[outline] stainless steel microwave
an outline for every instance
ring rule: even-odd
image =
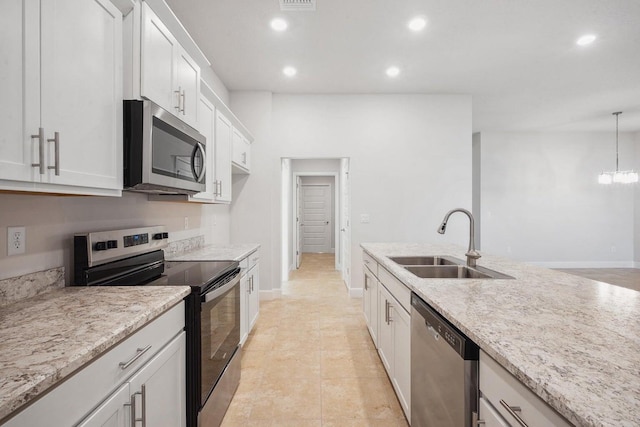
[[[196,130],[151,101],[124,100],[124,131],[123,135],[124,145],[124,189],[149,193],[170,194],[193,194],[205,191],[206,161],[206,138]]]

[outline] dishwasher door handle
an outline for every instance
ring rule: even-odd
[[[440,339],[440,335],[430,324],[425,321],[425,323],[427,327],[428,332],[432,335],[435,340],[439,340]]]

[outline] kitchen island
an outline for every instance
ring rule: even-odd
[[[464,260],[465,250],[459,246],[398,243],[367,243],[361,245],[365,252],[479,345],[483,350],[535,394],[573,424],[581,426],[637,426],[640,422],[640,293],[635,291],[493,256],[484,255],[478,261],[478,265],[509,275],[515,279],[420,279],[388,257],[436,255],[452,256]]]
[[[181,302],[190,291],[188,286],[175,286],[168,287],[156,286],[132,286],[126,287],[111,286],[107,287],[67,287],[55,290],[0,308],[0,420],[16,412],[48,392],[103,354]]]

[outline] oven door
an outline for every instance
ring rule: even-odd
[[[201,296],[201,344],[200,348],[201,376],[200,405],[204,406],[210,394],[239,345],[240,339],[240,276],[239,274],[225,284],[211,290]]]

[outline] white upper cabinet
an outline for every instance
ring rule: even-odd
[[[122,12],[108,0],[53,0],[42,2],[31,0],[11,0],[4,5],[0,20],[2,53],[8,57],[0,65],[0,89],[7,99],[0,107],[0,189],[81,194],[121,195],[122,184]]]
[[[250,171],[250,162],[251,146],[249,141],[238,129],[234,128],[232,140],[232,157],[233,173],[240,174],[248,174]]]
[[[198,130],[206,139],[205,149],[206,157],[206,169],[205,173],[206,177],[206,191],[190,196],[190,201],[205,202],[215,202],[215,195],[216,189],[214,181],[215,177],[215,142],[214,138],[215,114],[215,107],[203,96],[201,96],[197,105],[199,109],[198,114],[199,121],[198,126]]]
[[[200,90],[200,67],[188,54],[154,12],[144,1],[142,5],[141,51],[140,72],[141,72],[140,95],[151,100],[192,126],[197,127],[198,117],[197,113]]]
[[[216,201],[221,202],[230,203],[232,199],[231,177],[232,179],[231,161],[232,139],[233,127],[229,119],[218,110],[216,113],[215,132],[215,177],[214,182],[216,189]]]

